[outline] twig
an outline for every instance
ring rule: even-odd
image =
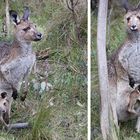
[[[44,60],[48,58],[49,56],[49,54],[48,54],[50,50],[50,48],[46,48],[46,49],[41,51],[37,51],[35,52],[36,54],[37,60]]]
[[[29,123],[17,123],[13,124],[8,124],[6,128],[9,130],[14,129],[24,129],[29,127]]]
[[[66,1],[66,3],[68,8],[72,13],[73,19],[75,26],[76,35],[78,42],[80,45],[81,46],[82,46],[81,42],[82,43],[80,31],[80,26],[79,28],[77,18],[76,14],[76,10],[75,10],[77,5],[78,5],[79,0],[77,0],[75,3],[74,0],[69,0],[71,2],[67,2],[69,1],[67,0]]]

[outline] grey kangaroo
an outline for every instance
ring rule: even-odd
[[[13,98],[16,98],[18,90],[19,91],[20,90],[22,81],[25,80],[26,85],[24,87],[24,94],[21,99],[24,100],[26,96],[28,89],[28,83],[27,81],[32,69],[36,60],[36,56],[32,49],[32,42],[35,41],[39,41],[43,38],[41,33],[37,31],[36,27],[33,23],[28,20],[30,12],[28,7],[25,7],[23,16],[20,20],[16,11],[11,10],[10,12],[10,16],[14,24],[14,40],[11,45],[5,42],[1,43],[0,44],[0,93],[6,92],[9,100],[8,105],[9,103],[8,111],[4,115],[8,116],[4,118],[8,118],[6,119],[7,124],[10,116],[11,105]]]
[[[138,100],[134,105],[135,113],[129,112],[128,109],[130,98],[131,93],[135,90],[131,87],[133,87],[135,83],[140,84],[140,33],[140,5],[139,5],[135,8],[131,7],[128,2],[129,1],[125,0],[123,4],[124,9],[125,7],[126,13],[124,17],[125,24],[126,26],[127,36],[126,40],[122,46],[118,48],[115,52],[110,58],[108,64],[109,81],[110,87],[111,105],[114,123],[118,126],[118,122],[125,121],[132,119],[137,119],[136,129],[138,133],[139,131],[140,133],[140,105]],[[131,79],[133,81],[130,81],[130,77]]]

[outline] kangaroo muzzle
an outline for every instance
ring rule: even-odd
[[[37,33],[35,36],[34,42],[35,41],[40,41],[41,40],[43,35],[41,33]]]

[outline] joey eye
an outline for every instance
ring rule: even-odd
[[[137,17],[140,21],[140,16],[138,16]]]
[[[127,20],[128,22],[130,19],[130,17],[128,17]]]
[[[25,31],[25,32],[31,29],[29,28],[31,27],[27,27],[22,30]]]
[[[4,102],[3,105],[6,106],[6,102]]]
[[[9,101],[10,100],[6,99],[6,102],[9,103]]]

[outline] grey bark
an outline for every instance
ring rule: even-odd
[[[108,4],[108,0],[100,0],[99,3],[98,19],[97,36],[97,50],[98,64],[99,82],[100,86],[101,104],[101,110],[100,119],[102,135],[104,140],[107,140],[109,136],[109,108],[108,93],[109,89],[108,78],[107,64],[106,49],[106,32],[107,14]]]

